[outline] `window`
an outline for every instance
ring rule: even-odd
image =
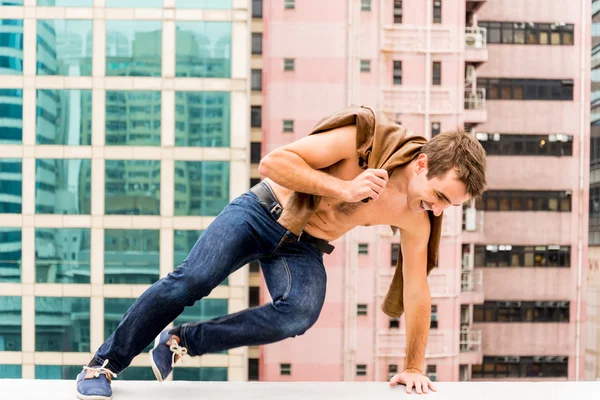
[[[161,162],[157,160],[106,160],[105,165],[105,214],[110,215],[120,214],[125,215],[160,215],[160,178]]]
[[[393,61],[393,84],[396,85],[401,85],[402,83],[402,61]]]
[[[358,246],[358,254],[368,254],[368,243],[359,243]]]
[[[262,53],[262,33],[258,32],[252,32],[251,42],[251,46],[252,50],[251,49],[252,54],[259,55],[263,54]]]
[[[44,89],[36,91],[36,144],[79,145],[91,145],[91,125],[92,115],[91,111],[92,99],[92,90],[57,90]],[[69,123],[65,122],[71,115],[79,115],[77,122]],[[20,119],[21,115],[8,115],[12,119]]]
[[[228,381],[228,367],[202,367],[198,368],[180,367],[173,371],[173,381],[207,381],[211,382],[220,381]],[[129,368],[122,372],[123,376]]]
[[[521,323],[544,323],[548,322],[561,323],[568,323],[570,319],[570,301],[485,301],[483,305],[474,305],[473,319],[475,323],[482,323],[499,322],[506,323],[510,322]]]
[[[433,62],[432,73],[432,85],[438,86],[441,85],[441,62]]]
[[[0,296],[0,336],[2,339],[2,343],[0,343],[0,351],[7,351],[18,352],[22,350],[22,301],[21,297],[13,296]],[[0,377],[2,377],[1,372]]]
[[[367,304],[357,304],[357,315],[360,316],[366,316],[367,314]]]
[[[284,9],[294,9],[295,7],[295,0],[284,0]]]
[[[367,374],[367,365],[362,364],[358,364],[357,367],[356,372],[356,376],[366,376]]]
[[[431,125],[431,136],[434,137],[440,134],[441,129],[441,125],[440,122],[432,122]]]
[[[104,234],[104,284],[151,284],[159,280],[160,266],[160,230],[122,229],[105,229]],[[126,275],[123,270],[127,271]]]
[[[284,71],[294,71],[295,69],[295,59],[293,58],[285,58],[284,61]]]
[[[283,363],[281,364],[280,365],[280,375],[287,376],[291,376],[291,364],[287,363]]]
[[[398,365],[396,364],[389,364],[388,367],[388,380],[391,380],[393,376],[397,374],[398,372]]]
[[[105,50],[106,54],[106,76],[149,76],[160,77],[162,70],[162,21],[148,21],[106,20]],[[184,26],[195,31],[198,30],[204,32],[204,25],[197,24],[193,26],[188,23]],[[80,43],[86,42],[86,38],[82,36]],[[136,50],[143,48],[143,52]]]
[[[20,214],[22,211],[22,205],[23,201],[22,196],[22,182],[23,178],[22,173],[22,159],[1,158],[0,161],[0,213],[9,213]],[[8,252],[2,251],[2,255],[10,253]],[[0,236],[2,236],[2,231],[0,231]]]
[[[42,352],[90,352],[90,339],[89,335],[90,325],[90,298],[76,297],[35,297],[35,351]],[[63,321],[58,330],[56,325],[49,325],[47,321]]]
[[[478,78],[477,83],[478,87],[486,89],[486,99],[493,100],[499,99],[506,100],[573,100],[573,79],[562,80],[538,79],[514,79]]]
[[[260,271],[260,264],[259,262],[255,260],[256,261],[251,261],[249,264],[249,272],[252,273],[259,273]],[[254,185],[255,184],[251,185],[254,186]],[[260,178],[259,181],[260,183]],[[258,185],[258,182],[257,183]]]
[[[442,21],[442,0],[433,0],[433,23],[441,23]]]
[[[186,178],[178,183],[176,182],[174,216],[217,216],[229,202],[230,168],[230,161],[175,161],[175,168],[184,170]],[[180,192],[177,188],[178,184],[188,191]],[[182,202],[177,206],[178,201]]]
[[[361,0],[361,11],[371,11],[372,7],[371,0]]]
[[[161,101],[161,91],[107,91],[105,96],[106,110],[106,135],[105,142],[107,146],[113,145],[148,146],[161,146],[161,131],[160,127],[161,115],[160,111]],[[158,113],[154,108],[158,106]],[[155,126],[153,122],[159,123]]]
[[[427,377],[433,382],[436,382],[437,380],[437,366],[435,365],[427,365],[426,372]]]
[[[252,163],[260,163],[261,157],[261,151],[262,143],[260,142],[251,142],[250,157],[251,164]]]
[[[493,356],[484,356],[482,365],[472,365],[472,378],[521,378],[534,377],[538,378],[545,377],[562,377],[566,378],[568,375],[568,356],[531,356],[527,357],[519,356],[503,356],[499,357]]]
[[[251,74],[251,90],[254,91],[261,91],[262,89],[262,70],[260,69],[252,69]]]
[[[91,159],[36,159],[36,189],[35,194],[36,214],[90,214],[91,210]],[[78,201],[66,202],[58,200],[59,194],[61,199],[65,198],[76,199]],[[71,180],[71,176],[77,176],[75,180]],[[107,165],[112,161],[106,160]]]
[[[19,363],[19,365],[4,364],[0,364],[0,379],[21,379],[22,377],[22,367]]]
[[[252,18],[261,19],[263,16],[263,0],[252,0]]]
[[[283,132],[294,132],[294,121],[292,120],[283,120]]]
[[[487,155],[504,156],[516,155],[531,156],[572,156],[573,152],[573,136],[561,134],[543,135],[496,134],[480,133],[478,132],[476,136],[486,151]]]
[[[398,259],[399,255],[400,247],[399,243],[395,243],[391,244],[391,265],[392,267],[396,267],[398,263]]]
[[[570,192],[564,191],[533,191],[509,190],[503,191],[495,190],[491,190],[484,193],[482,197],[476,201],[476,208],[480,210],[489,211],[540,211],[571,212],[571,196]]]
[[[396,24],[400,24],[404,21],[402,21],[403,13],[402,14],[403,9],[402,4],[402,0],[394,0],[394,9],[393,13],[394,17],[394,23]]]
[[[389,323],[389,329],[399,329],[400,327],[400,319],[398,318],[390,318]]]
[[[230,128],[231,94],[226,92],[175,91],[175,121],[176,126],[175,137],[175,147],[226,147],[230,145]],[[160,122],[160,102],[154,109],[158,124]]]
[[[499,44],[540,45],[574,45],[574,24],[518,22],[503,22],[481,21],[477,24],[481,27],[486,28],[487,32],[487,42],[491,44]]]
[[[52,20],[45,20],[37,19],[37,56],[36,71],[37,75],[87,76],[91,76],[92,69],[91,56],[93,49],[93,45],[91,39],[85,44],[90,47],[86,49],[80,42],[79,46],[74,45],[74,36],[81,42],[92,35],[92,20],[66,20],[62,19]],[[58,47],[57,43],[71,43],[69,49]]]
[[[260,288],[258,287],[252,286],[250,287],[249,288],[249,307],[258,307],[260,304]]]
[[[262,126],[262,107],[260,106],[251,106],[251,127],[254,128],[261,128]]]
[[[259,359],[257,358],[249,358],[248,361],[248,381],[258,381],[259,379]]]
[[[475,267],[570,267],[571,250],[570,246],[548,246],[544,245],[536,246],[489,245],[475,245]]]
[[[35,228],[35,283],[90,284],[90,228]]]
[[[364,73],[371,72],[371,60],[360,60],[360,72],[366,72]]]
[[[431,305],[431,316],[430,329],[437,329],[438,327],[438,322],[437,305]]]

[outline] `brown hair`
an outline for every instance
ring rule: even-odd
[[[484,149],[477,139],[473,135],[466,133],[461,129],[453,131],[445,132],[435,136],[422,147],[421,153],[428,155],[428,169],[427,178],[441,178],[454,168],[457,176],[460,181],[465,184],[467,193],[473,198],[479,198],[486,189],[486,154]]]

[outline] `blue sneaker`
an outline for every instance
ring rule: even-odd
[[[84,366],[82,372],[78,375],[76,380],[77,390],[77,398],[84,400],[108,400],[112,399],[111,381],[114,376],[115,379],[118,375],[106,368],[109,360],[105,360],[101,366],[92,367]]]
[[[161,382],[167,378],[171,373],[176,362],[187,353],[187,348],[180,346],[180,339],[178,336],[169,334],[167,329],[156,337],[154,347],[149,353],[153,371],[157,380]]]

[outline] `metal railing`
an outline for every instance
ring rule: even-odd
[[[448,27],[431,27],[430,32],[429,49],[427,42],[427,28],[422,26],[405,26],[394,25],[383,27],[383,50],[390,52],[423,52],[427,51],[446,52],[453,51],[454,37],[456,31]]]
[[[487,35],[486,28],[480,27],[467,27],[465,31],[465,43],[466,49],[478,50],[482,50],[486,48],[487,44]]]
[[[461,273],[461,292],[464,293],[474,292],[478,293],[482,292],[483,288],[483,272],[480,270],[463,270]]]
[[[474,90],[465,90],[464,107],[465,110],[485,110],[486,106],[486,88],[479,88]]]
[[[409,114],[424,114],[427,110],[425,89],[417,88],[401,88],[394,87],[383,90],[384,112],[391,114],[399,112]],[[436,114],[445,114],[454,112],[454,98],[451,89],[438,88],[429,90],[429,113]]]
[[[479,330],[468,328],[462,328],[460,334],[460,352],[480,352],[482,344],[482,334],[481,330]]]

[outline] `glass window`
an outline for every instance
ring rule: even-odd
[[[110,215],[118,214],[133,215],[160,215],[160,161],[156,160],[106,160],[105,169],[105,214]]]
[[[262,107],[260,106],[251,106],[251,128],[261,128],[262,126]]]
[[[442,75],[441,66],[441,62],[433,62],[432,73],[432,85],[441,85],[441,73]]]
[[[91,200],[91,159],[36,159],[36,191],[35,198],[37,214],[90,214]]]
[[[21,379],[22,377],[22,366],[20,365],[16,365],[0,364],[0,378],[3,379]]]
[[[22,232],[20,228],[0,228],[0,282],[9,282],[16,283],[21,281],[21,268],[22,246]]]
[[[259,55],[263,54],[262,53],[262,33],[260,32],[252,32],[251,41],[251,50],[252,54]]]
[[[35,251],[36,283],[79,283],[86,284],[90,283],[90,228],[37,228],[35,232]]]
[[[104,338],[108,338],[115,330],[119,324],[122,318],[127,311],[136,300],[136,298],[104,298]],[[142,352],[149,352],[153,348],[154,342],[151,342]],[[121,373],[118,379],[122,378]]]
[[[0,351],[7,351],[18,352],[22,350],[22,304],[21,297],[13,296],[0,296]],[[0,365],[0,378],[3,377],[1,371],[2,367]]]
[[[228,381],[228,369],[225,367],[204,367],[198,368],[180,367],[174,369],[173,374],[173,380],[186,381]]]
[[[294,132],[294,121],[292,120],[283,120],[283,129],[282,127],[283,132]]]
[[[174,230],[174,266],[175,268],[181,265],[184,261],[192,248],[204,231],[202,230]]]
[[[0,19],[0,48],[4,48],[0,57],[0,75],[21,75],[23,72],[23,20],[14,20]]]
[[[137,21],[107,20],[106,25],[106,76],[161,76],[162,44],[162,21]]]
[[[24,4],[24,0],[0,0],[0,5],[5,6],[23,6]],[[2,377],[1,375],[0,373],[0,377]],[[1,369],[1,365],[0,367]]]
[[[230,92],[176,92],[175,102],[176,106],[175,117],[175,146],[220,147],[230,147],[230,125],[231,115]],[[183,129],[176,129],[179,123]]]
[[[284,58],[284,65],[283,70],[286,71],[294,71],[295,69],[295,59],[293,58]]]
[[[36,91],[36,143],[46,145],[91,145],[92,115],[92,90],[74,90],[70,89],[60,90],[41,89]]]
[[[442,23],[442,0],[433,0],[433,23]]]
[[[105,0],[105,6],[108,8],[162,8],[163,4],[163,0]]]
[[[175,4],[176,8],[181,8],[204,9],[232,9],[232,0],[176,0]]]
[[[361,0],[361,11],[371,11],[372,7],[371,0]]]
[[[37,47],[36,70],[38,75],[86,76],[92,76],[92,20],[38,20],[36,37]]]
[[[402,83],[402,61],[393,61],[393,84],[396,85],[401,85]]]
[[[204,321],[215,318],[224,316],[228,314],[228,299],[203,299],[197,302],[192,307],[186,307],[183,313],[174,320],[174,326],[186,323],[193,322]]]
[[[229,202],[230,168],[230,163],[223,161],[175,161],[175,170],[183,170],[183,177],[175,175],[175,216],[217,216]]]
[[[262,89],[262,70],[260,69],[252,69],[251,74],[251,90],[254,91],[261,91]]]
[[[22,144],[22,115],[23,93],[22,89],[0,89],[0,144]],[[0,75],[2,72],[2,67],[0,65]],[[3,169],[0,167],[0,173],[1,175]],[[0,38],[2,34],[0,30]],[[2,57],[0,55],[0,63]]]
[[[232,22],[199,22],[176,22],[176,77],[226,78],[231,78],[231,32]]]
[[[263,16],[263,0],[252,0],[252,18],[262,18]]]
[[[35,379],[50,379],[57,380],[55,379],[64,380],[75,380],[78,374],[82,371],[82,367],[80,366],[62,365],[35,365]]]
[[[159,280],[160,258],[160,230],[106,229],[104,240],[104,284],[151,284]]]
[[[106,145],[160,146],[161,142],[161,91],[106,91]]]
[[[20,214],[22,211],[22,159],[1,158],[0,161],[0,213]]]
[[[48,6],[81,7],[93,7],[93,0],[37,0],[37,6]]]
[[[260,142],[251,142],[251,147],[250,152],[251,156],[250,159],[251,163],[255,163],[256,164],[260,163],[261,159],[262,143]]]
[[[152,381],[157,380],[151,368],[145,367],[129,367],[121,372],[118,376],[118,380],[143,381]],[[149,347],[143,352],[149,351],[153,346],[153,341]]]
[[[371,60],[360,60],[360,72],[371,72]]]
[[[394,23],[397,24],[401,24],[402,22],[402,15],[403,17],[402,10],[403,10],[402,5],[402,0],[394,0],[394,9],[393,13],[394,17]]]
[[[35,351],[46,352],[90,352],[90,298],[57,297],[35,297]]]

